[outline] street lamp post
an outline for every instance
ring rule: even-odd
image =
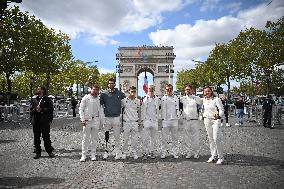
[[[121,73],[123,73],[123,67],[120,63],[120,60],[123,55],[122,53],[116,53],[116,60],[118,60],[118,65],[116,65],[116,73],[118,73],[118,82],[119,90],[121,91],[120,76]]]
[[[268,96],[270,92],[270,88],[271,80],[270,73],[267,73],[266,78],[267,85],[267,89],[266,93]]]
[[[171,84],[171,76],[174,72],[174,71],[173,67],[174,69],[173,60],[175,59],[176,55],[173,53],[166,53],[166,62],[168,62],[171,64],[167,65],[166,64],[166,68],[165,72],[168,73],[169,73],[169,84]]]
[[[32,101],[33,93],[33,85],[35,78],[34,77],[30,77],[30,98]]]
[[[87,94],[88,92],[88,87],[90,83],[91,76],[90,75],[87,82],[84,83],[86,84],[83,84],[83,97],[86,93],[86,87],[87,89]],[[87,65],[92,65],[92,64],[100,62],[97,60],[93,60],[95,61],[89,61],[85,62],[85,65],[89,67],[88,68],[90,67]]]
[[[2,93],[4,96],[5,86],[5,81],[3,79],[2,84]]]

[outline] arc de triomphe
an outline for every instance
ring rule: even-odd
[[[140,46],[136,47],[119,47],[116,56],[116,60],[117,58],[119,64],[117,67],[119,75],[119,83],[122,91],[126,93],[130,86],[135,86],[139,90],[144,90],[139,88],[138,87],[138,75],[146,71],[146,72],[150,72],[153,76],[153,83],[155,87],[155,94],[160,96],[164,94],[164,88],[167,83],[173,84],[173,60],[175,59],[175,55],[173,52],[174,47],[164,46]]]

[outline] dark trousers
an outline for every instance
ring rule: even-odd
[[[270,111],[264,111],[263,118],[263,125],[266,126],[271,127],[272,112]]]
[[[75,107],[72,107],[73,113],[73,117],[76,117],[76,114]]]
[[[224,113],[225,119],[227,124],[228,122],[228,110],[225,110]],[[223,124],[223,119],[221,121]]]
[[[33,125],[34,141],[34,145],[36,152],[37,153],[41,153],[41,137],[43,138],[44,144],[45,149],[47,153],[51,153],[54,149],[51,145],[50,134],[50,123],[37,123]]]

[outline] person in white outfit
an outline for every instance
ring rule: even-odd
[[[148,94],[144,97],[142,105],[142,109],[141,118],[143,121],[143,127],[144,125],[143,132],[143,139],[144,155],[143,159],[147,159],[147,156],[152,158],[154,159],[156,155],[155,152],[155,146],[157,146],[158,132],[158,121],[160,113],[159,109],[160,105],[160,99],[154,93],[155,89],[153,85],[149,85],[148,90]]]
[[[87,95],[84,96],[80,104],[79,108],[79,112],[80,118],[83,128],[82,149],[82,155],[80,161],[85,163],[88,150],[89,145],[90,146],[91,152],[91,160],[94,161],[96,160],[96,149],[98,141],[98,136],[99,128],[102,116],[102,107],[101,109],[98,93],[99,95],[99,88],[97,85],[93,85],[91,89],[91,93]]]
[[[203,90],[203,97],[204,95],[203,104],[203,111],[204,123],[207,133],[209,141],[211,156],[208,160],[209,161],[206,162],[211,163],[216,161],[217,154],[218,155],[218,159],[216,163],[217,164],[223,164],[224,160],[223,151],[222,141],[221,124],[221,118],[224,114],[224,111],[222,102],[220,98],[214,96],[213,91],[210,87],[205,87]]]
[[[181,97],[179,102],[183,104],[182,105],[183,109],[182,108],[183,130],[182,135],[184,146],[185,144],[186,152],[186,158],[191,158],[192,156],[196,159],[200,158],[199,157],[199,153],[200,145],[199,147],[200,129],[200,124],[198,108],[202,105],[202,101],[200,97],[196,96],[193,95],[193,90],[191,85],[186,85],[185,90],[185,96]]]
[[[165,88],[165,93],[166,93],[161,99],[161,108],[162,128],[162,134],[161,157],[163,160],[166,156],[166,150],[170,151],[176,160],[178,157],[178,152],[177,154],[178,146],[178,129],[179,109],[179,100],[177,96],[173,95],[173,87],[171,84],[167,84]],[[170,135],[172,145],[172,149],[170,149],[169,145],[170,139],[169,141],[169,137]]]
[[[130,139],[131,141],[131,146],[133,153],[133,155],[134,159],[138,159],[137,150],[138,130],[138,123],[139,119],[138,114],[140,110],[140,100],[136,98],[136,87],[132,86],[131,86],[129,90],[128,89],[129,94],[127,98],[122,99],[121,103],[123,110],[124,108],[123,115],[123,131],[124,129],[123,136],[124,142],[122,152],[122,159],[126,159],[126,155],[128,151],[128,144]]]

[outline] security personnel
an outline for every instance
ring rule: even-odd
[[[189,158],[193,156],[196,159],[200,158],[199,157],[199,151],[200,145],[199,147],[200,126],[200,122],[199,118],[198,107],[202,105],[202,101],[199,96],[195,96],[193,95],[192,86],[190,85],[186,85],[185,90],[185,96],[181,97],[180,101],[182,104],[183,109],[182,113],[183,125],[183,130],[182,135],[184,145],[185,143],[186,151],[186,158]]]
[[[43,138],[45,150],[49,155],[49,157],[53,157],[55,156],[53,152],[54,148],[51,146],[50,133],[50,125],[52,121],[53,117],[53,104],[51,99],[46,95],[47,91],[45,86],[39,86],[37,90],[37,94],[36,98],[31,101],[30,113],[31,123],[33,125],[34,141],[34,145],[36,154],[33,159],[37,159],[41,157],[41,137]]]
[[[165,86],[165,93],[166,93],[161,99],[161,108],[162,128],[162,132],[161,159],[164,159],[166,156],[166,152],[167,150],[171,151],[172,154],[175,159],[179,158],[178,157],[178,130],[179,110],[179,101],[178,97],[173,94],[173,87],[170,83]],[[172,148],[173,149],[169,149],[169,135],[171,136]]]
[[[99,86],[97,85],[93,85],[90,94],[84,96],[80,104],[79,108],[79,112],[80,118],[83,128],[82,149],[82,155],[80,160],[81,162],[85,162],[86,161],[86,157],[88,150],[88,146],[91,146],[91,160],[94,161],[96,160],[96,151],[98,140],[98,134],[101,121],[103,117],[103,111],[100,105],[99,96]]]
[[[140,110],[140,100],[136,98],[136,87],[132,86],[131,86],[128,91],[129,93],[128,97],[124,98],[121,103],[124,110],[123,113],[123,131],[124,129],[123,136],[124,141],[123,145],[122,154],[122,159],[126,159],[126,155],[128,150],[128,143],[130,139],[131,141],[131,146],[133,153],[133,155],[134,159],[138,159],[137,151],[138,131],[138,125],[139,119],[138,115]]]
[[[158,120],[160,116],[160,110],[159,112],[160,106],[160,98],[155,95],[154,94],[155,89],[153,85],[149,85],[148,90],[148,94],[144,97],[141,109],[142,109],[141,118],[143,121],[143,139],[144,155],[143,159],[147,159],[147,156],[152,158],[154,159],[156,154],[154,153],[156,144],[157,146],[158,134]]]
[[[273,129],[274,128],[271,124],[272,114],[272,109],[274,102],[271,95],[268,95],[266,99],[264,100],[263,105],[263,126],[266,127]]]

